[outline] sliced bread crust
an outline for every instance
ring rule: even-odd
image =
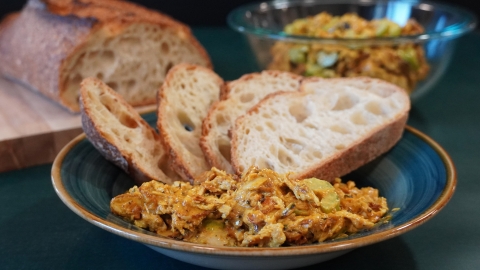
[[[132,106],[125,102],[123,98],[104,83],[96,78],[86,78],[81,82],[80,99],[82,128],[90,142],[105,158],[119,167],[131,176],[137,185],[147,181],[156,180],[170,184],[175,180],[181,180],[169,167],[168,158],[158,134],[135,110]]]
[[[205,50],[192,34],[189,27],[163,14],[126,1],[106,0],[29,0],[18,16],[12,16],[4,21],[0,29],[0,74],[21,83],[55,101],[74,113],[79,111],[78,98],[80,83],[85,77],[97,77],[119,92],[129,104],[136,106],[155,104],[157,92],[169,68],[178,63],[185,62],[211,67],[211,62]]]
[[[351,78],[329,79],[314,78],[303,80],[300,92],[278,93],[268,96],[243,116],[238,118],[232,131],[232,165],[239,175],[251,166],[272,169],[280,173],[293,172],[295,177],[301,178],[316,177],[331,181],[336,177],[342,176],[373,160],[393,147],[401,137],[407,120],[410,107],[410,99],[404,90],[392,84],[379,80],[367,78]]]
[[[166,79],[159,92],[159,98],[157,126],[165,147],[169,154],[173,169],[184,179],[193,183],[195,177],[212,168],[205,159],[204,155],[200,147],[200,139],[202,126],[202,122],[206,116],[211,105],[225,96],[225,91],[224,81],[215,73],[211,70],[200,66],[188,64],[180,64],[173,67],[168,73]]]
[[[253,73],[245,75],[238,79],[227,83],[227,98],[216,102],[210,109],[207,116],[203,122],[202,129],[202,135],[200,139],[200,145],[210,166],[232,173],[235,173],[230,163],[231,156],[230,151],[231,147],[229,134],[228,133],[238,117],[246,112],[263,98],[267,95],[279,91],[298,91],[300,87],[300,83],[303,77],[291,73],[278,71],[264,71],[260,73]]]

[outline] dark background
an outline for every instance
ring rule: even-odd
[[[191,26],[219,26],[226,25],[225,18],[229,11],[242,4],[252,2],[260,2],[253,0],[181,0],[131,0],[149,8],[156,9],[173,17]],[[437,2],[441,2],[454,4],[472,11],[480,18],[480,5],[478,0],[437,0]],[[20,10],[27,0],[18,1],[3,1],[0,5],[0,17],[1,17],[10,12]]]

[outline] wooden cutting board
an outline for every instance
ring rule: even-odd
[[[71,140],[78,135],[82,133],[80,115],[71,113],[43,96],[20,85],[2,78],[0,78],[0,172],[23,168],[35,165],[44,164],[52,162],[60,150]],[[142,107],[137,109],[141,112],[146,112],[155,110],[156,105]]]

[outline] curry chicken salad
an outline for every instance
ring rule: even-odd
[[[296,43],[279,41],[271,48],[272,60],[267,69],[288,71],[305,76],[332,77],[343,77],[366,76],[382,79],[395,84],[405,89],[409,92],[413,91],[418,81],[423,80],[428,74],[430,68],[426,60],[424,50],[420,44],[410,43],[404,43],[396,45],[355,46],[352,42],[352,46],[336,44],[310,43],[300,44]],[[394,37],[420,34],[424,32],[423,27],[413,19],[408,20],[403,27],[387,19],[366,20],[353,13],[345,14],[341,16],[333,16],[325,12],[313,16],[295,20],[283,29],[286,34],[321,38],[360,39],[384,37]]]
[[[214,168],[198,177],[195,184],[177,181],[170,185],[155,181],[146,182],[139,187],[135,186],[125,193],[114,197],[111,202],[111,212],[138,226],[166,237],[197,243],[227,246],[262,247],[272,247],[308,244],[347,236],[356,232],[373,228],[376,224],[382,222],[388,210],[386,199],[379,196],[378,190],[370,187],[358,188],[353,181],[343,182],[338,178],[332,183],[314,178],[300,180],[292,179],[290,174],[280,174],[268,169],[259,170],[253,167],[240,177]]]

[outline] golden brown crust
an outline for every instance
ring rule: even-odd
[[[30,1],[15,20],[11,21],[8,26],[0,33],[0,62],[3,63],[0,67],[0,72],[7,77],[24,83],[30,86],[31,89],[37,91],[58,102],[61,102],[58,92],[59,86],[59,76],[61,63],[71,52],[78,41],[84,39],[88,34],[92,25],[91,20],[85,20],[81,21],[72,17],[59,17],[42,10],[34,5],[38,1]]]
[[[4,29],[9,27],[12,22],[19,16],[19,12],[8,13],[5,17],[4,16],[0,23],[0,32]]]
[[[120,18],[126,21],[137,18],[140,16],[144,16],[146,20],[158,21],[167,19],[173,21],[171,17],[156,11],[153,11],[131,2],[114,0],[38,0],[44,4],[46,9],[52,14],[63,16],[74,16],[80,18],[94,18],[100,22],[103,22]],[[173,23],[182,24],[177,22]]]
[[[150,176],[148,176],[138,171],[138,167],[132,166],[133,162],[130,156],[124,154],[113,142],[109,134],[103,132],[101,128],[98,127],[96,123],[92,121],[92,115],[96,113],[88,101],[88,89],[84,86],[87,84],[94,84],[99,86],[97,87],[102,87],[102,82],[94,78],[86,78],[81,85],[80,97],[81,117],[82,127],[87,137],[92,144],[105,158],[113,163],[132,176],[137,184],[154,179]],[[118,103],[130,109],[130,107],[115,91],[108,91],[112,95],[117,96]],[[144,122],[144,119],[136,119],[139,121]],[[136,113],[132,113],[132,117],[137,114]],[[145,121],[144,125],[148,125]],[[106,92],[109,89],[105,89]]]
[[[406,123],[409,114],[404,114],[402,117],[384,127],[373,132],[362,141],[345,151],[333,156],[327,161],[323,162],[321,166],[312,169],[308,171],[296,174],[295,177],[301,179],[312,177],[332,181],[337,177],[343,176],[357,169],[378,157],[387,152],[401,139]]]
[[[4,65],[0,65],[0,73],[7,77],[20,81],[74,112],[78,112],[78,104],[72,104],[61,97],[66,90],[66,77],[64,73],[68,70],[67,66],[70,59],[98,30],[107,28],[111,33],[115,33],[134,23],[142,23],[153,24],[169,30],[196,48],[199,53],[205,60],[208,67],[212,67],[208,54],[198,41],[194,37],[189,27],[162,13],[144,8],[135,4],[124,1],[107,0],[29,0],[16,20],[8,20],[0,34],[0,62]],[[156,102],[151,100],[145,103],[135,105],[146,105]]]
[[[94,147],[108,160],[119,167],[133,178],[135,184],[140,185],[144,182],[150,181],[153,179],[167,183],[172,183],[168,176],[173,176],[167,169],[164,172],[166,176],[156,175],[152,175],[147,168],[152,164],[143,164],[125,149],[126,145],[116,143],[113,135],[109,133],[99,125],[104,125],[108,123],[94,121],[99,118],[94,116],[98,113],[97,104],[89,98],[89,89],[93,85],[102,89],[106,93],[114,98],[116,103],[111,105],[124,108],[132,119],[139,124],[139,128],[150,131],[154,141],[161,143],[159,136],[155,131],[135,110],[132,106],[125,101],[119,94],[111,89],[98,79],[94,78],[87,78],[81,82],[80,98],[81,116],[82,127],[87,137]],[[157,163],[161,164],[161,160]]]
[[[44,0],[49,11],[53,14],[64,16],[73,16],[85,19],[94,18],[97,24],[104,24],[109,23],[113,25],[123,25],[138,22],[146,22],[171,28],[188,40],[192,44],[208,59],[209,57],[202,45],[194,38],[190,28],[186,25],[161,12],[151,10],[127,1],[109,0]],[[208,67],[212,67],[210,61]]]

